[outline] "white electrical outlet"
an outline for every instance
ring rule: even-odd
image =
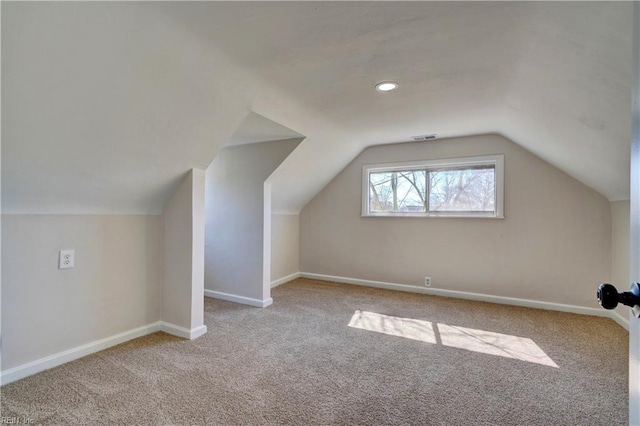
[[[425,285],[426,287],[430,287],[431,285],[431,277],[425,277]]]
[[[59,253],[59,269],[61,269],[74,268],[75,262],[75,251],[73,250],[61,250]]]

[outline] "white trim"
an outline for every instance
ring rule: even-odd
[[[351,284],[370,287],[393,290],[403,291],[407,292],[427,294],[428,289],[424,287],[385,282],[350,278],[303,272],[299,275],[304,278],[341,283]]]
[[[430,295],[486,302],[548,310],[572,313],[586,315],[604,317],[611,317],[610,312],[600,308],[593,308],[549,302],[499,296],[468,292],[431,288],[426,293]]]
[[[298,272],[289,275],[273,281],[271,283],[271,288],[273,288],[299,278],[302,275]]]
[[[399,218],[416,217],[479,218],[504,219],[504,154],[438,159],[427,159],[388,163],[370,164],[363,164],[362,169],[361,198],[361,217],[394,217]],[[493,165],[495,169],[495,211],[490,213],[482,212],[462,212],[458,214],[454,212],[441,212],[429,211],[422,213],[417,212],[397,213],[369,213],[369,176],[370,172],[402,170],[414,170],[433,169],[462,166],[477,166],[479,165]]]
[[[192,329],[185,328],[174,324],[161,321],[160,324],[160,330],[168,334],[186,339],[192,340],[197,338],[201,336],[207,332],[207,327],[204,325],[199,326]]]
[[[501,304],[572,313],[586,315],[610,318],[627,330],[629,330],[629,322],[618,312],[601,309],[524,299],[498,296],[467,292],[458,291],[384,282],[333,276],[303,272],[299,275],[304,278],[341,283],[393,290],[425,294],[429,295],[487,302]]]
[[[39,359],[2,371],[0,380],[0,384],[4,385],[24,378],[29,376],[61,365],[80,358],[106,349],[133,339],[160,331],[161,327],[161,321],[108,337]]]
[[[622,314],[616,310],[612,310],[608,312],[610,312],[612,320],[613,320],[628,331],[629,331],[630,325],[629,316],[626,317]]]
[[[273,299],[270,298],[263,300],[245,297],[206,289],[204,291],[204,296],[247,305],[256,307],[265,308],[273,303]]]

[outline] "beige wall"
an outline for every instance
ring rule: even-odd
[[[617,287],[618,291],[628,291],[631,283],[630,274],[630,204],[629,200],[611,202],[612,228],[612,270],[611,283]],[[625,306],[620,305],[616,309],[625,319],[628,315],[629,309]]]
[[[611,211],[608,199],[499,135],[486,135],[473,137],[371,147],[364,151],[303,209],[300,219],[300,265],[303,272],[422,286],[426,275],[432,277],[433,287],[447,289],[591,307],[596,307],[595,292],[597,284],[611,278]],[[505,154],[505,219],[425,218],[361,218],[361,176],[363,164],[425,159],[448,158],[490,154]]]
[[[281,163],[300,143],[300,139],[293,139],[228,147],[222,150],[206,171],[206,188],[205,271],[205,289],[213,291],[258,300],[264,300],[270,297],[265,292],[263,280],[265,203],[264,182]]]
[[[299,272],[299,215],[295,214],[272,214],[271,225],[272,238],[271,241],[271,282]]]
[[[162,321],[191,330],[203,325],[204,283],[204,170],[193,169],[186,176],[180,186],[165,205],[163,212],[163,233],[164,239],[163,254]]]
[[[160,298],[162,229],[161,216],[89,215],[3,215],[2,258],[2,366],[4,370],[72,348],[155,322],[160,319]],[[75,249],[75,269],[58,270],[58,251],[62,249]]]

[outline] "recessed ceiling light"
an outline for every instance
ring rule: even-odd
[[[376,85],[376,90],[383,92],[386,92],[394,90],[398,88],[399,84],[395,82],[391,81],[384,81],[377,84]]]

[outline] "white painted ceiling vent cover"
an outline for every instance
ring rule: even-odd
[[[411,138],[415,141],[423,141],[432,140],[437,138],[437,135],[435,134],[432,134],[428,135],[424,135],[414,136]]]

